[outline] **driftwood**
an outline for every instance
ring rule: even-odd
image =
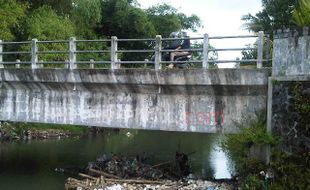
[[[151,166],[151,168],[154,168],[158,167],[172,163],[174,162],[172,161],[169,161],[161,163]]]
[[[97,180],[97,178],[86,174],[80,173],[79,172],[79,176],[93,180]]]
[[[99,171],[91,168],[88,170],[99,175],[101,175],[108,178],[121,179],[120,177],[115,175],[111,174],[101,171]]]

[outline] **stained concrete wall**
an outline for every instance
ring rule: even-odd
[[[82,125],[106,127],[177,131],[216,133],[234,133],[238,131],[232,123],[238,121],[245,115],[250,115],[266,107],[269,70],[263,69],[258,70],[234,69],[208,70],[171,70],[165,71],[143,70],[102,70],[98,69],[86,70],[48,69],[0,69],[0,120],[7,121],[15,121]]]
[[[280,30],[275,33],[275,37],[273,47],[273,76],[282,76],[305,75],[310,75],[310,35],[309,28],[305,27],[304,29],[299,31],[295,30]]]
[[[295,104],[297,103],[293,100],[302,96],[304,100],[309,100],[302,103],[305,108],[310,108],[309,102],[310,98],[310,75],[307,76],[299,76],[279,77],[271,78],[272,82],[272,116],[271,118],[272,132],[277,135],[282,137],[283,140],[282,147],[286,152],[291,152],[293,146],[299,147],[302,140],[307,139],[302,132],[297,130],[304,127],[300,122],[302,117],[309,117],[300,114],[298,109]],[[310,144],[309,142],[306,143]]]

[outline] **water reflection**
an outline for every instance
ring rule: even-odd
[[[28,190],[39,189],[54,190],[63,189],[65,180],[68,176],[54,172],[55,168],[82,167],[99,156],[106,153],[120,153],[127,156],[133,156],[145,152],[148,156],[148,163],[155,164],[175,159],[174,158],[175,152],[178,151],[190,154],[190,158],[192,169],[196,175],[203,177],[216,177],[225,178],[230,176],[225,160],[227,160],[223,153],[215,151],[217,135],[190,133],[151,131],[125,130],[117,132],[111,130],[102,135],[82,138],[80,139],[69,139],[58,141],[7,143],[0,145],[0,189],[19,189]]]
[[[216,143],[211,153],[211,159],[212,167],[213,167],[215,171],[214,174],[214,178],[219,179],[227,179],[232,177],[231,173],[229,172],[232,170],[231,165],[232,165],[228,157],[224,151],[223,153],[223,151],[217,143]]]

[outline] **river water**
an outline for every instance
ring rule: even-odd
[[[0,144],[0,190],[55,190],[64,189],[64,184],[68,175],[55,172],[55,168],[74,168],[86,166],[88,162],[94,160],[99,156],[106,153],[120,153],[127,156],[134,156],[138,154],[146,153],[149,163],[154,164],[163,162],[173,160],[176,150],[185,153],[190,153],[190,161],[192,170],[195,175],[205,178],[231,178],[230,174],[231,162],[225,154],[219,147],[217,141],[221,138],[219,135],[211,134],[186,133],[154,131],[124,130],[116,132],[107,130],[104,134],[80,138],[75,138],[60,140],[17,142]]]

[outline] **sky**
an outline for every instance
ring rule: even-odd
[[[197,33],[191,35],[192,37],[201,36],[205,33],[207,33],[211,36],[221,36],[242,35],[246,35],[251,34],[247,31],[243,27],[244,22],[240,21],[242,16],[249,13],[254,14],[258,12],[262,9],[261,4],[261,0],[193,0],[138,0],[142,8],[147,8],[153,5],[161,3],[167,3],[178,9],[179,11],[185,13],[188,17],[192,14],[196,14],[202,20],[203,28],[199,29]],[[251,39],[215,40],[210,40],[211,45],[212,45],[216,48],[241,48],[250,43],[254,43],[255,39]],[[237,57],[241,58],[241,52],[219,52],[219,59],[229,60],[233,59],[234,61]]]

